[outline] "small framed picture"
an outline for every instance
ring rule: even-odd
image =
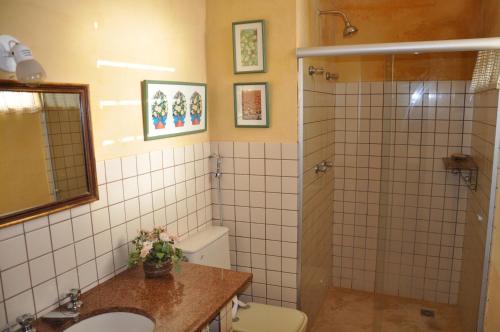
[[[268,84],[265,82],[258,82],[254,83],[234,83],[234,102],[235,124],[236,127],[258,127],[269,128],[269,122],[268,91]]]
[[[163,81],[156,81],[146,80],[142,82],[142,97],[144,140],[150,140],[196,133],[206,131],[207,125],[206,84],[202,83],[194,83]]]
[[[263,19],[254,21],[234,22],[232,27],[233,29],[233,58],[234,74],[251,73],[257,73],[266,72],[265,39],[265,25]]]

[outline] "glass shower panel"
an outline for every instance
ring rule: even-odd
[[[483,120],[476,120],[477,115],[475,111],[474,94],[469,90],[476,52],[458,52],[447,54],[395,55],[386,61],[392,69],[392,80],[384,82],[379,214],[376,256],[376,272],[375,293],[459,306],[462,319],[470,330],[475,329],[481,288],[484,245],[480,246],[486,227],[478,226],[476,215],[482,216],[487,220],[488,200],[491,183],[492,150],[483,149],[494,145],[494,121],[489,121],[486,132],[475,134],[473,128],[485,127]],[[457,153],[469,155],[479,164],[479,176],[467,181],[460,175],[445,169],[443,159]],[[383,317],[379,317],[377,329],[383,329]],[[475,192],[471,188],[476,181],[480,184]],[[379,296],[379,305],[384,303],[384,296]]]
[[[300,305],[310,318],[312,328],[321,331],[333,326],[352,323],[352,311],[360,313],[358,326],[365,326],[374,331],[398,330],[404,328],[415,330],[434,329],[475,331],[481,322],[484,261],[488,246],[488,223],[496,170],[493,165],[499,92],[495,89],[474,93],[470,87],[477,52],[451,52],[444,53],[355,56],[304,59],[304,74],[302,134],[302,213],[300,263]],[[447,169],[450,158],[471,158],[478,171]],[[320,171],[323,162],[334,161],[332,170]],[[308,76],[308,66],[325,69]]]
[[[332,165],[333,159],[334,143],[333,139],[334,85],[331,81],[326,80],[319,72],[315,75],[309,75],[307,69],[311,66],[319,69],[325,66],[321,60],[306,60],[304,64],[304,70],[302,150],[303,156],[302,193],[302,216],[300,250],[301,265],[300,272],[300,299],[301,309],[308,315],[310,322],[314,321],[315,316],[320,309],[331,283],[332,263],[332,221],[333,169]]]
[[[454,273],[458,262],[453,257],[461,251],[460,238],[456,237],[465,222],[467,187],[460,177],[445,170],[442,159],[454,153],[470,153],[470,110],[467,114],[467,87],[470,82],[474,58],[464,54],[449,56],[427,54],[423,55],[400,55],[392,57],[393,81],[384,83],[384,109],[380,209],[378,245],[376,292],[443,303],[457,303],[459,273]],[[461,60],[470,71],[456,71],[455,62]],[[443,67],[443,57],[449,59],[449,67]]]

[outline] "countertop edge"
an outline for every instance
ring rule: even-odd
[[[249,273],[249,274],[244,282],[236,291],[232,292],[232,293],[228,301],[224,303],[218,308],[216,310],[213,314],[198,326],[197,327],[193,327],[193,331],[200,331],[214,319],[220,312],[229,301],[236,295],[241,292],[252,279],[253,275]],[[241,272],[244,273],[248,273],[246,272]]]

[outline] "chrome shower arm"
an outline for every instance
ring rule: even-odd
[[[345,23],[345,24],[350,25],[350,21],[346,14],[340,11],[334,10],[327,10],[321,11],[323,10],[318,10],[317,13],[318,16],[323,15],[334,15],[341,16],[343,19]]]

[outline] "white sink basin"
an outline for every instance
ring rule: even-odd
[[[67,332],[128,332],[126,331],[135,332],[153,332],[155,325],[152,320],[142,315],[128,312],[111,312],[94,316],[83,320],[65,330]]]

